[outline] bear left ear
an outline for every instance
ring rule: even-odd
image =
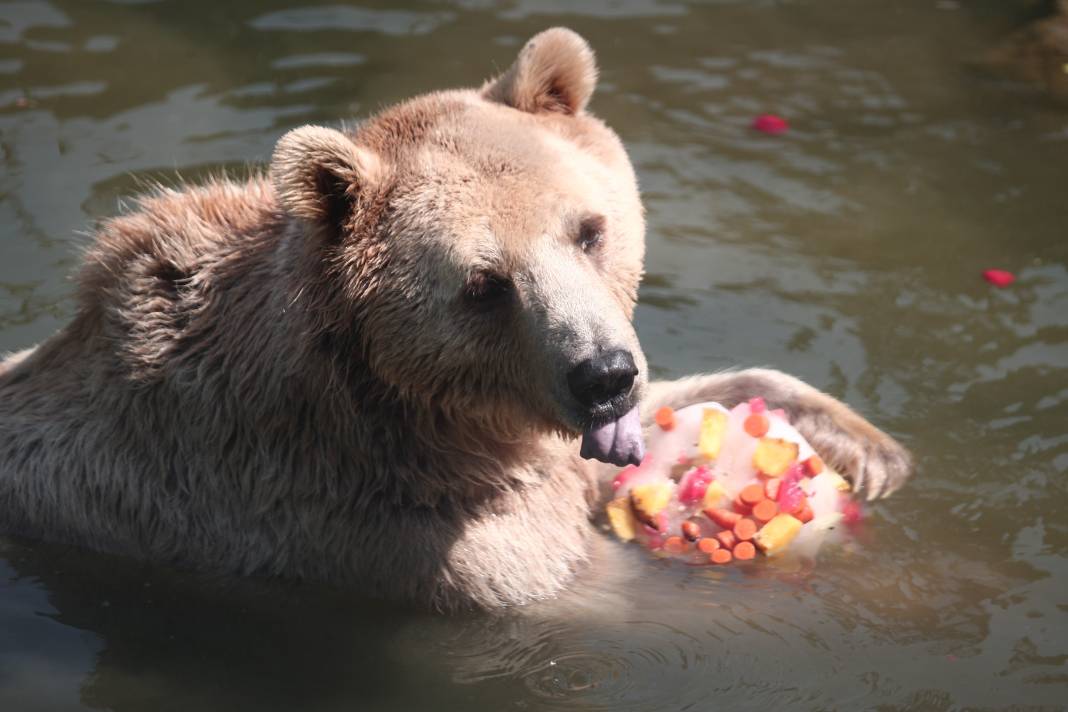
[[[570,115],[581,113],[587,106],[597,81],[597,69],[593,51],[582,37],[570,29],[559,27],[546,30],[532,37],[522,49],[512,66],[500,76],[486,83],[481,91],[483,97],[531,113],[552,112]]]
[[[348,137],[336,130],[310,125],[291,130],[278,141],[271,160],[270,177],[282,205],[287,212],[330,230],[337,230],[342,222],[353,212],[360,194],[380,181],[381,165],[376,153],[358,146]]]

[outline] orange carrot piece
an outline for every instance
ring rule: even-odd
[[[754,506],[761,501],[765,499],[765,493],[764,488],[759,482],[745,486],[738,495],[739,500],[750,507]]]
[[[702,537],[697,544],[698,548],[702,553],[710,554],[721,548],[720,542],[715,537]]]
[[[756,549],[752,542],[748,541],[741,541],[733,548],[733,557],[738,560],[750,560],[754,558],[756,554]]]
[[[804,524],[810,522],[814,517],[814,513],[809,503],[806,501],[797,513],[793,515]]]
[[[769,499],[764,499],[753,507],[752,516],[757,522],[763,524],[770,520],[779,513],[779,509],[777,503]]]
[[[701,531],[699,526],[693,521],[684,521],[681,525],[682,536],[689,541],[696,541],[701,538]]]
[[[753,520],[748,518],[742,518],[735,526],[732,531],[738,540],[747,540],[752,539],[758,529],[757,523]]]
[[[729,550],[731,550],[737,542],[737,537],[730,531],[721,531],[714,536],[719,542],[722,548]]]
[[[731,551],[724,549],[718,549],[710,554],[710,561],[714,564],[722,565],[725,564],[730,563],[733,557]]]
[[[742,517],[742,515],[726,509],[719,508],[705,509],[704,514],[711,520],[719,526],[725,529],[731,529]]]
[[[743,426],[746,433],[755,438],[763,437],[768,431],[770,427],[770,423],[766,415],[760,414],[751,414],[745,420]]]
[[[685,551],[687,547],[685,540],[679,536],[672,536],[667,538],[664,542],[663,548],[672,553],[681,553]]]
[[[781,478],[776,477],[768,479],[765,483],[765,495],[767,499],[777,501],[781,482]]]
[[[824,464],[822,460],[819,456],[814,454],[807,459],[804,463],[806,469],[809,475],[814,476],[820,474],[824,469]]]
[[[674,410],[671,407],[663,406],[656,411],[654,418],[656,423],[662,430],[669,431],[673,429],[676,423]]]
[[[744,502],[738,497],[737,496],[732,502],[732,507],[735,513],[742,515],[748,515],[751,511],[752,506]]]

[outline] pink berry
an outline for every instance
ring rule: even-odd
[[[988,269],[983,272],[984,279],[989,283],[999,288],[1003,288],[1012,284],[1016,278],[1014,274],[1008,271],[996,269]]]
[[[778,135],[787,131],[789,127],[788,122],[781,117],[771,114],[764,114],[756,117],[752,123],[752,128],[763,133],[771,135]]]

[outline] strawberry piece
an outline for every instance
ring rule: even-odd
[[[753,121],[751,125],[753,129],[769,135],[779,135],[787,131],[789,127],[788,122],[782,117],[772,114],[764,114],[756,117]]]
[[[1015,275],[1008,271],[997,269],[988,269],[983,272],[983,278],[989,283],[999,288],[1004,288],[1012,284],[1016,279]]]

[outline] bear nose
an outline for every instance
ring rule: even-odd
[[[569,388],[576,399],[585,406],[592,407],[601,405],[630,390],[638,371],[630,351],[615,350],[581,362],[570,371],[567,377]]]

